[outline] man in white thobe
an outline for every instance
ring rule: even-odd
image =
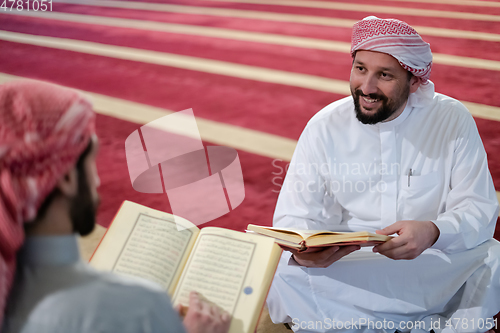
[[[351,53],[353,61],[350,83],[352,95],[328,105],[309,121],[299,140],[278,199],[273,226],[312,229],[367,231],[396,236],[388,242],[372,248],[360,248],[356,246],[333,247],[314,253],[284,252],[268,298],[268,306],[273,323],[286,322],[297,332],[410,332],[485,332],[495,327],[493,317],[500,309],[500,243],[492,238],[498,214],[498,204],[484,149],[472,116],[459,101],[435,92],[433,83],[429,79],[433,59],[430,48],[410,26],[398,20],[385,20],[370,16],[354,25]]]

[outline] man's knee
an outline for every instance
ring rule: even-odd
[[[500,242],[494,239],[488,241],[489,245],[487,258],[485,262],[491,270],[492,276],[492,280],[491,282],[495,288],[500,288]]]
[[[500,242],[494,239],[488,241],[489,245],[488,252],[488,257],[487,259],[488,263],[494,264],[498,267],[500,267]]]

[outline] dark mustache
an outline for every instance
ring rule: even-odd
[[[358,88],[355,92],[356,96],[358,97],[362,96],[363,97],[367,97],[371,99],[375,99],[384,100],[387,98],[383,95],[375,94],[369,94],[367,95],[363,94],[361,90],[359,89]]]

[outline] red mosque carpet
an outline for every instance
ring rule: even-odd
[[[5,74],[45,80],[99,94],[174,111],[193,108],[197,117],[290,139],[297,140],[308,119],[325,105],[346,95],[336,89],[305,88],[298,79],[278,83],[263,77],[248,78],[237,73],[219,72],[212,68],[204,70],[183,65],[168,65],[132,56],[131,50],[167,55],[189,56],[193,61],[214,60],[230,65],[239,64],[252,68],[277,70],[287,73],[305,74],[314,78],[348,81],[351,59],[344,45],[350,41],[351,23],[370,15],[399,18],[418,28],[436,55],[431,80],[435,83],[437,91],[466,102],[477,103],[480,110],[488,110],[488,116],[477,114],[475,119],[488,155],[489,165],[496,189],[500,191],[500,100],[497,93],[500,73],[500,2],[492,1],[405,1],[401,0],[307,1],[249,1],[245,0],[225,1],[200,0],[172,1],[81,1],[77,3],[62,3],[53,1],[51,12],[0,8],[0,77]],[[170,211],[166,195],[137,193],[130,185],[123,142],[140,124],[99,113],[97,123],[100,146],[98,165],[101,181],[102,202],[98,217],[99,224],[107,227],[123,199],[127,199],[158,209]],[[246,191],[245,201],[232,212],[206,224],[241,230],[249,223],[270,225],[280,183],[281,171],[288,161],[239,150]],[[97,51],[84,51],[63,46],[70,41],[89,42]],[[295,36],[320,44],[294,44],[287,41]],[[249,40],[227,31],[253,33],[256,39]],[[116,53],[103,53],[102,46],[118,46]],[[181,29],[165,31],[163,24],[174,24]],[[265,40],[266,35],[278,36],[276,40]],[[226,146],[238,145],[227,138]],[[223,31],[218,35],[205,35],[214,31]],[[500,240],[500,226],[494,236]],[[321,42],[336,42],[326,47]],[[112,19],[121,19],[122,26]],[[52,37],[50,44],[43,37]],[[150,23],[142,26],[136,22]]]

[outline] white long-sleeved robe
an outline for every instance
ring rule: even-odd
[[[433,84],[429,84],[410,96],[404,112],[392,121],[370,125],[363,124],[356,119],[352,98],[348,97],[328,105],[311,119],[300,137],[279,196],[274,218],[274,226],[310,229],[342,229],[375,231],[401,220],[432,220],[441,231],[438,241],[415,260],[395,261],[364,248],[349,255],[327,268],[307,268],[289,264],[290,252],[284,252],[268,298],[269,313],[274,322],[292,322],[296,331],[330,331],[332,320],[355,327],[340,331],[361,332],[379,328],[384,319],[393,322],[394,326],[386,324],[383,328],[388,332],[396,330],[418,332],[417,325],[425,331],[442,329],[446,332],[482,332],[487,331],[486,320],[500,311],[500,243],[492,239],[498,212],[498,204],[484,149],[472,116],[459,101],[433,92]],[[435,321],[450,319],[448,328],[442,321],[439,329]]]

